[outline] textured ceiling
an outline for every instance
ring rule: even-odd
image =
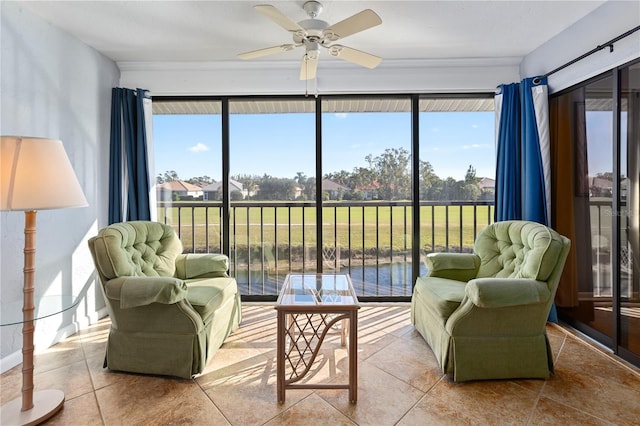
[[[303,1],[237,1],[30,1],[18,2],[25,8],[71,34],[117,62],[140,61],[158,62],[175,61],[236,61],[238,53],[291,42],[290,34],[253,9],[255,4],[272,4],[295,22],[308,18],[302,8]],[[324,9],[319,18],[333,24],[368,7],[376,11],[383,21],[381,25],[343,39],[342,44],[389,59],[405,60],[410,59],[505,58],[523,57],[601,5],[604,1],[336,1],[322,1]],[[298,49],[267,57],[271,61],[289,61],[298,59],[302,54]],[[339,60],[324,54],[323,60]]]

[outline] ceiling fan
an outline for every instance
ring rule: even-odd
[[[271,5],[255,5],[255,9],[292,34],[293,43],[280,45],[243,53],[237,56],[241,59],[252,59],[294,49],[298,47],[305,47],[305,52],[302,59],[300,74],[300,80],[315,79],[317,67],[321,47],[327,49],[330,55],[371,69],[375,68],[382,61],[380,57],[345,46],[338,44],[331,44],[336,41],[378,25],[382,23],[381,18],[371,9],[364,10],[333,25],[317,18],[323,9],[322,4],[316,1],[308,1],[302,6],[310,18],[296,23],[283,14],[280,10]]]

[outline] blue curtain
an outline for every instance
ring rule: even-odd
[[[495,95],[497,134],[496,149],[497,154],[495,196],[495,220],[528,220],[538,222],[549,226],[550,201],[550,154],[548,96],[547,77],[526,78],[519,83],[500,85]],[[557,315],[554,303],[548,321],[557,322]]]
[[[112,95],[110,157],[109,195],[109,224],[129,220],[151,220],[149,200],[150,185],[144,110],[143,104],[146,90],[140,89],[134,90],[121,88],[112,88]],[[126,190],[122,189],[126,184]]]
[[[497,152],[495,193],[495,208],[494,215],[496,221],[522,219],[521,206],[521,187],[520,160],[521,156],[520,131],[520,104],[519,83],[513,83],[506,85],[501,85],[496,96],[496,119],[498,124],[496,154]]]

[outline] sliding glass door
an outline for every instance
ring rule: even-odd
[[[619,244],[620,268],[620,296],[619,313],[620,323],[619,345],[621,351],[627,351],[640,357],[640,63],[633,65],[622,69],[620,75],[621,96],[620,107],[620,174],[619,178],[620,198],[619,220],[620,232]]]
[[[640,64],[636,63],[613,71],[555,95],[551,99],[551,123],[556,169],[554,201],[554,226],[572,239],[572,249],[556,297],[560,319],[568,323],[607,346],[624,358],[636,364],[640,364],[640,277],[638,256],[640,240],[639,214],[640,146]]]

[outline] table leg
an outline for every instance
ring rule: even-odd
[[[357,349],[357,310],[350,311],[349,322],[349,355],[348,353],[349,361],[349,399],[351,403],[357,403],[357,356],[358,358]]]
[[[279,403],[284,403],[285,399],[285,359],[285,342],[286,338],[285,323],[285,318],[286,314],[282,311],[278,311],[277,318],[277,398]]]

